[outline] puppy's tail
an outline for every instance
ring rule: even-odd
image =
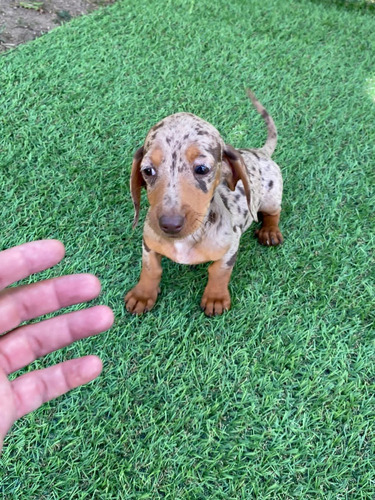
[[[246,89],[248,97],[250,98],[255,108],[262,116],[266,123],[268,132],[267,139],[264,145],[260,150],[262,152],[266,155],[270,157],[273,153],[276,147],[277,143],[277,130],[274,122],[272,118],[267,111],[263,106],[257,99],[254,93],[250,89]]]

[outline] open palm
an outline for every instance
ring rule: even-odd
[[[63,362],[45,369],[32,371],[9,382],[8,375],[26,366],[37,358],[67,345],[79,339],[107,330],[113,324],[113,313],[107,306],[98,306],[66,314],[36,323],[18,326],[24,322],[70,305],[87,301],[97,297],[100,291],[100,282],[95,276],[87,274],[63,276],[28,285],[6,288],[12,283],[57,264],[64,256],[64,246],[58,240],[43,240],[28,243],[0,252],[0,334],[5,334],[0,337],[0,451],[5,435],[15,420],[37,408],[43,403],[93,379],[101,372],[102,366],[101,360],[95,356],[88,356]]]

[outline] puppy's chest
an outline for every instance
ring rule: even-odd
[[[191,237],[167,241],[155,239],[149,240],[145,238],[146,244],[156,252],[167,257],[177,263],[189,265],[194,265],[221,259],[229,249],[230,245],[230,239],[224,237],[219,241],[215,241],[209,237],[208,233],[201,241],[197,242]]]
[[[183,242],[176,242],[171,249],[170,258],[176,262],[184,264],[193,265],[221,259],[227,251],[229,247],[229,243],[222,242],[216,247],[205,240],[204,241],[192,246]]]

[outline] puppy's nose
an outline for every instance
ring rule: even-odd
[[[159,219],[159,224],[161,228],[165,233],[170,234],[176,234],[180,232],[184,224],[184,217],[179,215],[162,215]]]

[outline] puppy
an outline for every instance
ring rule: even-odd
[[[133,228],[137,224],[140,210],[141,188],[146,187],[149,208],[144,226],[143,239],[142,268],[139,283],[125,295],[126,309],[133,314],[141,314],[152,309],[160,291],[159,285],[162,273],[161,258],[165,256],[178,263],[190,265],[212,262],[208,269],[208,280],[201,302],[201,307],[208,316],[219,315],[230,308],[231,302],[228,285],[236,258],[241,234],[260,216],[262,223],[261,229],[256,233],[260,244],[278,246],[283,240],[279,227],[283,183],[280,168],[271,158],[277,142],[277,133],[275,125],[271,117],[249,89],[248,96],[267,124],[268,135],[265,145],[259,149],[236,149],[224,142],[219,133],[211,124],[192,114],[183,112],[168,116],[151,128],[142,147],[136,151],[133,159],[130,186],[135,212]]]

